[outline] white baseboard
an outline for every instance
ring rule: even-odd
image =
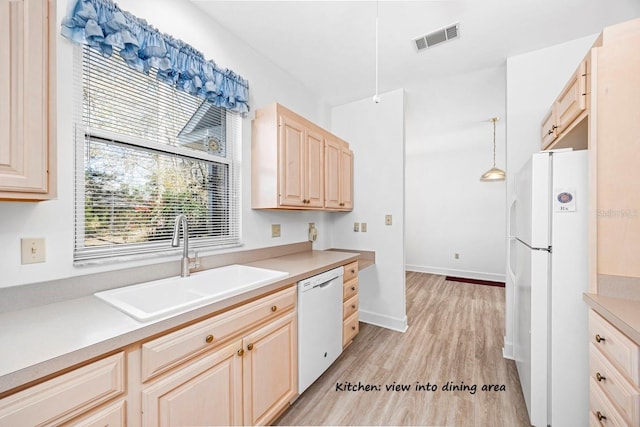
[[[359,309],[359,320],[362,322],[389,329],[401,332],[406,332],[408,326],[406,314],[403,318],[398,318],[390,316],[377,313],[369,312],[365,310]]]
[[[474,279],[501,282],[505,282],[505,274],[500,274],[452,269],[447,269],[436,267],[412,265],[406,265],[405,269],[409,271],[434,274],[448,276],[460,277]]]
[[[515,358],[513,350],[513,344],[512,342],[507,340],[505,335],[504,339],[503,356],[503,358],[508,359],[515,360]]]

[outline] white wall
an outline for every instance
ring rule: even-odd
[[[404,243],[404,92],[400,89],[381,95],[381,102],[376,104],[369,98],[333,108],[332,113],[332,132],[349,142],[354,153],[354,208],[352,212],[333,214],[332,246],[340,248],[350,248],[375,251],[376,260],[375,265],[361,271],[359,277],[359,309],[361,321],[401,331],[406,330],[407,324],[405,301]],[[353,232],[354,222],[367,223],[367,232]],[[385,225],[386,214],[392,214],[393,225]]]
[[[123,262],[98,266],[74,267],[72,259],[73,247],[73,151],[71,90],[73,83],[72,44],[58,35],[57,43],[58,63],[58,200],[36,203],[0,202],[0,287],[4,287],[153,263],[175,258],[154,259],[143,262]],[[157,28],[189,43],[218,64],[232,69],[250,81],[251,106],[253,110],[277,101],[296,111],[323,126],[328,122],[328,110],[308,89],[208,18],[187,0],[118,0],[119,6],[146,20]],[[330,226],[326,221],[328,217],[326,213],[274,212],[254,211],[250,209],[250,124],[251,115],[243,121],[242,155],[243,159],[242,185],[242,232],[245,249],[306,241],[308,222],[316,222],[320,237],[314,246],[321,249],[327,247]],[[46,239],[47,261],[41,264],[20,265],[20,239],[24,237],[42,237]],[[282,224],[282,237],[271,238],[270,227],[272,223]],[[58,0],[58,23],[66,12],[66,0]]]
[[[513,200],[514,176],[534,152],[540,151],[540,142],[541,122],[553,102],[592,45],[597,35],[593,35],[543,49],[507,58],[507,94],[506,98],[507,120],[507,210]],[[506,328],[504,342],[504,355],[513,358],[513,333],[514,329],[513,294],[514,279],[507,265],[506,290],[505,294],[506,300]],[[513,241],[507,241],[507,245],[514,245]]]
[[[493,126],[489,119],[496,116],[500,118],[496,127],[496,165],[503,170],[505,166],[504,130],[505,126],[505,68],[499,67],[427,82],[423,86],[406,88],[406,261],[408,270],[497,281],[504,281],[504,258],[505,182],[480,182],[479,177],[492,166],[493,140]],[[454,253],[459,253],[459,259],[455,259]]]

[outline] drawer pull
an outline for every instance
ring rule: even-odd
[[[355,269],[352,269],[350,270],[351,274],[355,274]]]
[[[351,291],[355,291],[356,289],[353,285],[351,288]]]
[[[599,421],[605,420],[608,418],[604,415],[599,411],[598,412],[597,410],[596,415]]]
[[[271,307],[271,311],[274,312],[278,311],[277,310],[277,306],[275,305]]]
[[[242,349],[240,349],[237,351],[237,355],[241,357],[244,355],[244,349],[240,348]]]
[[[598,381],[600,382],[606,380],[606,377],[602,376],[598,371],[595,376],[597,380]]]
[[[352,326],[352,330],[354,330],[355,332],[356,328],[355,326],[354,326]]]
[[[209,343],[213,342],[214,338],[214,336],[212,335],[207,335],[205,339],[206,343]]]
[[[350,306],[354,309],[357,307],[355,306],[357,305],[353,304]]]
[[[598,343],[605,341],[606,341],[604,337],[601,337],[598,333],[597,335],[596,333],[595,338]]]
[[[253,350],[254,345],[252,344],[254,343],[251,343],[247,345],[247,350],[251,351],[252,350]]]

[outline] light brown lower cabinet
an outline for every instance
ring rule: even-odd
[[[344,266],[343,287],[343,331],[342,335],[343,345],[343,349],[348,346],[359,332],[359,304],[358,291],[359,287],[358,282],[358,262],[356,261]]]
[[[45,426],[60,425],[78,416],[96,415],[92,411],[100,405],[117,397],[122,400],[125,394],[125,359],[123,351],[70,371],[6,397],[0,400],[0,426],[4,427],[27,426]],[[74,422],[69,425],[81,425]]]
[[[196,425],[242,425],[242,371],[241,340],[236,340],[230,344],[201,358],[166,376],[142,391],[142,425],[152,427]]]
[[[594,311],[589,312],[590,356],[590,426],[601,426],[640,427],[640,344],[635,342]]]
[[[31,426],[119,426],[256,425],[269,424],[284,410],[297,395],[297,333],[296,286],[292,286],[146,341],[134,344],[121,351],[6,396],[0,399],[0,427]]]
[[[257,330],[243,339],[243,346],[245,350],[243,358],[243,385],[244,425],[266,425],[276,418],[288,405],[297,393],[297,319],[293,312]]]

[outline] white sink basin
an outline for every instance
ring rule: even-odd
[[[95,293],[96,296],[139,321],[146,322],[227,298],[259,287],[275,281],[288,275],[287,272],[266,269],[242,265],[231,265],[217,268],[195,273],[188,277],[174,277]]]

